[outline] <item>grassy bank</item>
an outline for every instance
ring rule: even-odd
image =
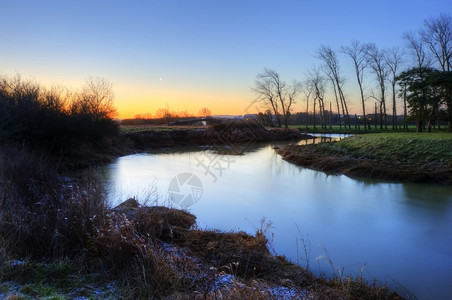
[[[332,173],[341,173],[351,176],[365,177],[413,182],[427,182],[445,184],[452,184],[452,135],[447,133],[380,133],[355,136],[335,142],[303,146],[290,146],[284,147],[278,151],[285,159],[300,165]]]
[[[319,145],[318,150],[324,152],[331,151],[338,154],[346,154],[359,158],[378,159],[386,161],[393,161],[411,164],[427,165],[428,164],[443,164],[452,163],[452,134],[444,133],[427,133],[423,134],[415,133],[382,133],[378,134],[360,135],[345,139],[333,144],[325,144]]]
[[[297,299],[301,298],[324,299],[397,299],[401,297],[385,288],[366,283],[362,278],[337,277],[330,280],[315,277],[307,270],[289,262],[283,257],[273,255],[269,250],[264,229],[258,230],[255,235],[239,232],[222,232],[197,229],[195,216],[185,211],[163,207],[146,207],[131,199],[116,208],[109,207],[105,200],[105,192],[94,169],[86,169],[77,175],[69,177],[60,173],[58,165],[48,154],[21,147],[2,146],[0,153],[0,298],[9,299],[241,299]]]

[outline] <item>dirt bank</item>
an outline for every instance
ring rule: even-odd
[[[129,199],[113,211],[111,218],[115,228],[124,224],[133,232],[133,239],[121,242],[129,248],[152,249],[150,253],[159,253],[160,267],[155,271],[154,276],[161,276],[162,269],[167,274],[169,269],[176,278],[169,278],[173,285],[163,292],[168,299],[197,299],[203,297],[207,299],[350,299],[402,299],[399,295],[385,288],[367,284],[360,278],[356,279],[346,278],[327,280],[317,278],[307,270],[288,261],[284,257],[273,255],[268,248],[265,232],[258,230],[254,236],[241,232],[222,232],[196,229],[196,216],[185,211],[163,207],[145,207],[140,205],[133,199]],[[105,240],[96,240],[102,256],[105,249]],[[152,237],[152,242],[146,245],[142,244],[148,237]],[[123,232],[122,236],[129,236]]]
[[[137,153],[165,149],[169,148],[173,149],[191,146],[209,146],[216,147],[227,146],[232,152],[232,154],[242,154],[257,144],[265,142],[299,140],[312,137],[302,133],[297,130],[277,128],[269,129],[259,126],[244,125],[236,122],[231,124],[219,124],[203,128],[169,127],[163,129],[123,133],[116,137],[105,139],[96,143],[83,145],[76,145],[65,153],[63,163],[71,169],[76,169],[85,168],[94,165],[99,165],[107,163],[117,157]]]
[[[236,127],[219,124],[218,125],[205,128],[198,128],[194,129],[186,128],[177,128],[159,131],[151,130],[124,134],[123,138],[128,140],[129,145],[132,149],[143,150],[156,149],[164,147],[192,146],[205,145],[223,145],[239,147],[248,145],[252,143],[266,142],[282,140],[299,140],[308,136],[296,130],[286,129],[268,129],[261,127]]]
[[[278,153],[286,160],[301,166],[332,174],[343,174],[352,177],[360,177],[387,180],[422,183],[432,183],[448,185],[452,185],[452,166],[446,163],[440,161],[427,164],[417,164],[411,161],[407,162],[403,162],[399,160],[382,160],[375,158],[358,157],[348,154],[344,154],[333,152],[318,151],[317,145],[307,145],[303,146],[295,145],[289,145],[278,149]]]

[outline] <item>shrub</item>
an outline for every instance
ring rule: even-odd
[[[85,88],[80,92],[71,92],[62,87],[53,87],[48,89],[33,81],[23,80],[19,75],[13,78],[5,77],[0,78],[0,127],[0,141],[26,141],[33,144],[44,144],[59,151],[61,147],[68,149],[81,142],[96,141],[101,138],[117,135],[119,131],[119,126],[113,119],[115,112],[113,105],[113,96],[111,84],[107,80],[96,78],[91,78],[87,80]]]

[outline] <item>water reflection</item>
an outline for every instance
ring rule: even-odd
[[[197,216],[200,228],[214,228],[226,231],[241,230],[254,234],[263,217],[272,222],[273,246],[276,252],[285,255],[294,262],[306,260],[301,254],[299,229],[303,235],[308,235],[311,246],[310,266],[314,272],[331,272],[331,267],[325,259],[315,260],[325,256],[325,248],[336,267],[345,269],[345,273],[359,274],[362,266],[366,264],[363,275],[370,280],[376,278],[397,289],[397,281],[420,298],[447,298],[449,294],[449,283],[452,273],[452,187],[431,185],[403,184],[370,180],[357,180],[344,176],[328,175],[293,165],[281,159],[273,148],[281,143],[258,145],[244,155],[232,157],[233,163],[215,180],[197,163],[204,154],[202,149],[194,151],[153,154],[140,154],[120,158],[105,168],[105,181],[111,192],[111,202],[119,202],[131,196],[145,197],[143,190],[148,190],[154,185],[159,196],[155,198],[158,203],[165,202],[170,181],[179,173],[191,172],[201,179],[203,187],[203,197],[188,209]]]
[[[403,184],[403,190],[405,194],[405,199],[409,200],[409,204],[415,206],[421,206],[423,207],[428,206],[429,209],[433,209],[442,211],[446,211],[450,206],[452,202],[452,195],[445,193],[441,189],[436,186],[432,185],[416,184]]]

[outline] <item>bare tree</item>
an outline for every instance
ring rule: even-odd
[[[312,95],[312,89],[310,85],[310,77],[307,77],[304,81],[303,86],[302,84],[302,89],[306,103],[306,128],[308,128],[309,118],[309,102]],[[309,76],[308,74],[307,76]]]
[[[422,41],[419,36],[412,32],[407,32],[403,34],[403,38],[406,42],[407,46],[410,51],[411,55],[417,63],[417,67],[420,69],[425,67],[426,68],[430,67],[432,63],[432,60],[430,56],[426,51],[424,43]]]
[[[287,123],[290,116],[291,115],[292,105],[296,103],[296,99],[298,95],[302,90],[302,83],[298,81],[294,80],[293,80],[292,84],[288,86],[286,94],[286,101],[285,99],[286,105],[286,112],[285,125],[286,129],[288,127],[288,123]]]
[[[170,111],[168,107],[164,108],[161,108],[157,109],[155,113],[155,117],[158,119],[167,119],[169,121],[173,118],[175,114]]]
[[[324,72],[330,80],[332,84],[334,94],[336,102],[337,110],[337,115],[340,116],[341,114],[341,112],[339,104],[339,98],[336,86],[336,81],[335,81],[333,76],[327,71],[325,72]],[[342,123],[340,120],[339,125],[339,127],[342,128]],[[343,106],[342,107],[343,109]]]
[[[35,141],[49,142],[56,147],[65,147],[71,145],[76,141],[84,140],[85,141],[98,140],[105,137],[115,135],[120,131],[117,122],[111,119],[115,113],[113,105],[113,94],[111,90],[111,84],[105,80],[95,78],[88,80],[82,91],[72,92],[64,87],[54,85],[50,89],[40,85],[34,81],[23,81],[19,75],[12,79],[0,77],[0,138],[12,134],[18,138],[28,139],[29,136]]]
[[[89,77],[86,81],[81,93],[79,93],[71,107],[71,112],[84,115],[93,119],[93,120],[110,119],[114,118],[117,113],[113,104],[114,96],[111,82],[103,78],[97,77]]]
[[[406,41],[407,47],[410,51],[411,55],[416,63],[416,67],[420,70],[424,68],[428,68],[432,65],[433,61],[431,55],[427,51],[426,46],[421,39],[420,34],[416,34],[410,31],[403,34],[402,38]],[[404,82],[405,85],[401,86],[404,89],[402,93],[404,104],[404,118],[405,122],[404,126],[407,128],[406,122],[408,118],[407,113],[408,109],[407,108],[407,87]]]
[[[135,114],[134,117],[136,119],[152,119],[152,113],[148,112],[140,114]]]
[[[198,116],[201,117],[207,117],[212,115],[210,109],[206,108],[208,107],[205,107],[201,108],[198,112]]]
[[[439,18],[430,18],[424,21],[425,28],[420,33],[422,40],[427,46],[438,62],[443,72],[444,71],[451,71],[452,57],[452,23],[451,16],[446,14],[440,14]]]
[[[313,95],[314,113],[314,120],[315,118],[315,107],[318,102],[319,107],[319,111],[321,123],[322,128],[326,129],[327,125],[326,120],[326,114],[324,101],[324,97],[326,90],[326,85],[324,77],[321,76],[319,69],[315,68],[310,72],[309,71],[308,75],[305,88],[310,91],[309,92],[310,95]],[[315,127],[315,119],[314,121],[314,129]]]
[[[0,77],[0,141],[4,138],[8,138],[22,134],[24,132],[32,132],[34,128],[33,123],[36,116],[40,109],[41,96],[43,92],[43,88],[38,85],[35,81],[25,80],[19,75],[15,75],[12,79],[4,75]]]
[[[385,60],[388,67],[389,67],[390,73],[389,81],[391,85],[392,89],[392,98],[393,102],[392,116],[393,114],[392,127],[393,129],[397,129],[397,123],[396,92],[396,88],[397,78],[400,66],[403,61],[403,53],[397,48],[393,48],[386,51],[385,56]]]
[[[364,126],[367,130],[367,122],[365,106],[365,98],[363,88],[363,84],[364,72],[367,66],[366,53],[366,45],[360,44],[358,40],[353,40],[351,45],[346,47],[342,47],[342,51],[350,57],[353,61],[355,69],[355,72],[360,91],[362,106],[363,118],[364,122]]]
[[[49,89],[45,89],[43,95],[41,102],[45,109],[50,111],[57,112],[65,112],[68,105],[68,100],[72,96],[70,91],[66,88],[60,85],[54,85]]]
[[[325,64],[325,73],[331,80],[333,84],[333,88],[335,88],[335,92],[339,99],[341,104],[342,110],[343,115],[345,116],[348,127],[350,128],[350,122],[347,104],[343,91],[343,86],[344,80],[340,73],[339,63],[337,57],[336,53],[331,47],[327,46],[321,45],[317,52],[317,57],[322,60]]]
[[[274,90],[274,86],[272,78],[267,75],[267,73],[275,71],[264,69],[264,73],[258,73],[256,77],[254,91],[257,95],[257,100],[264,103],[264,104],[269,106],[277,121],[279,128],[282,124],[281,121],[281,117],[279,111],[279,103],[277,100],[277,96]]]
[[[257,95],[257,99],[262,102],[271,107],[272,110],[276,117],[279,127],[281,127],[283,118],[285,127],[288,128],[288,119],[290,115],[292,106],[295,102],[297,96],[301,89],[300,83],[296,83],[289,85],[281,79],[279,75],[276,71],[269,69],[264,69],[264,72],[257,74],[255,84],[254,90]]]
[[[424,21],[424,28],[420,33],[422,40],[427,46],[439,64],[443,72],[451,72],[452,62],[452,20],[450,15],[446,14],[440,14],[439,18],[431,18]],[[445,102],[447,107],[448,123],[448,128],[449,132],[452,132],[452,92],[449,90],[447,98]]]
[[[366,58],[369,66],[372,71],[376,76],[379,87],[380,93],[379,97],[372,95],[380,104],[380,128],[383,129],[383,122],[386,129],[387,129],[387,122],[386,99],[386,82],[388,79],[389,73],[389,69],[386,63],[384,52],[378,49],[376,45],[372,43],[369,43],[366,48]]]

